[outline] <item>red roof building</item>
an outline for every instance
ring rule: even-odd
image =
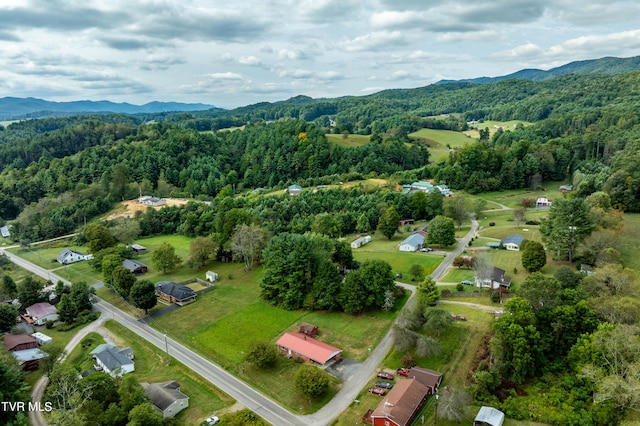
[[[280,337],[276,344],[280,353],[284,354],[290,357],[301,359],[307,362],[314,362],[323,366],[329,361],[340,359],[341,349],[335,347],[307,336],[304,334],[296,332],[288,332]]]
[[[38,349],[38,344],[36,339],[26,334],[4,334],[4,342],[7,349],[12,352],[30,349]]]
[[[414,367],[409,370],[409,374],[408,378],[412,378],[417,380],[427,387],[428,391],[428,394],[434,394],[437,390],[442,380],[443,374],[439,372],[425,368],[419,367]]]
[[[372,421],[373,426],[403,426],[410,425],[420,409],[428,394],[428,388],[419,381],[415,379],[404,379],[399,381],[390,391],[384,399],[372,413],[370,418]]]

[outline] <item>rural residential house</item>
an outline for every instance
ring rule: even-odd
[[[543,196],[538,196],[536,202],[536,208],[540,208],[551,207],[552,203],[547,197]]]
[[[110,345],[105,345],[102,350],[94,355],[98,371],[101,369],[106,373],[113,377],[113,378],[120,377],[135,370],[133,358],[133,351],[129,348],[120,349]]]
[[[5,226],[0,227],[0,235],[4,238],[9,238],[11,235],[10,231],[10,227],[9,225],[5,225]]]
[[[280,337],[276,344],[279,352],[293,358],[300,359],[309,363],[316,363],[324,367],[329,361],[335,360],[339,360],[342,350],[340,349],[297,332],[287,332]]]
[[[36,370],[39,366],[39,360],[50,356],[45,352],[37,348],[31,348],[33,349],[28,349],[11,352],[16,359],[21,367],[26,371],[31,371]]]
[[[572,185],[561,185],[559,188],[559,192],[564,193],[571,192],[572,190]]]
[[[423,247],[425,238],[424,235],[417,233],[411,235],[401,242],[399,246],[399,250],[405,252],[413,252],[417,251]]]
[[[505,417],[504,413],[492,407],[482,406],[474,420],[473,426],[502,426],[504,422]]]
[[[82,253],[71,250],[65,247],[57,256],[57,261],[61,264],[65,265],[76,262],[85,260],[89,260],[93,259],[93,255],[91,254],[86,255]]]
[[[290,186],[289,186],[286,192],[290,195],[299,195],[301,192],[302,194],[302,187],[298,185],[292,185]]]
[[[411,183],[411,191],[414,192],[418,192],[418,191],[422,192],[429,193],[433,191],[435,187],[434,186],[431,182],[425,181],[420,181],[416,182]]]
[[[12,352],[24,350],[29,349],[38,349],[38,344],[37,340],[33,337],[26,334],[4,334],[4,343],[8,351]]]
[[[131,272],[136,275],[144,274],[144,273],[148,272],[148,267],[144,264],[135,260],[130,259],[126,259],[122,261],[122,266],[126,268]]]
[[[501,268],[493,267],[490,271],[487,277],[483,279],[477,276],[475,278],[475,286],[482,288],[489,288],[493,290],[498,290],[503,293],[508,292],[511,282],[511,277],[507,276],[505,271]]]
[[[162,198],[146,195],[138,198],[138,202],[139,202],[146,205],[153,206],[159,206],[166,205],[166,200],[162,199]]]
[[[26,308],[26,314],[31,320],[35,325],[44,325],[48,321],[58,321],[58,316],[56,307],[47,302],[41,302],[32,305]]]
[[[359,238],[351,242],[351,248],[354,249],[360,248],[362,246],[372,241],[372,237],[367,235]]]
[[[425,368],[419,367],[414,367],[409,370],[409,377],[417,380],[427,387],[428,394],[434,394],[437,390],[443,378],[443,374],[437,371]]]
[[[525,239],[524,236],[517,234],[512,234],[507,237],[502,239],[501,242],[503,246],[506,250],[519,251],[522,243]]]
[[[176,381],[169,381],[165,382],[149,384],[151,383],[141,382],[144,392],[150,399],[152,403],[163,416],[165,418],[174,417],[181,411],[189,406],[189,397],[180,391],[180,384]]]
[[[181,306],[188,303],[196,301],[196,292],[192,289],[186,286],[177,284],[177,283],[169,281],[160,281],[155,286],[156,294],[159,298],[169,302],[177,304]]]
[[[422,406],[428,394],[428,389],[419,381],[415,379],[404,379],[398,381],[371,414],[370,418],[372,421],[373,426],[405,426],[410,425]]]

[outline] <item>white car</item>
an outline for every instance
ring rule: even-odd
[[[218,423],[219,421],[219,417],[215,416],[212,416],[208,418],[207,417],[206,421],[208,425],[214,425]]]

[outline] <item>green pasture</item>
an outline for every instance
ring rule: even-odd
[[[193,425],[198,424],[215,411],[220,410],[233,404],[234,400],[184,365],[172,358],[170,364],[167,365],[165,352],[139,337],[121,325],[112,321],[107,321],[104,326],[115,335],[119,345],[132,348],[135,356],[135,374],[140,382],[158,382],[176,380],[180,384],[182,392],[189,396],[189,408],[179,413],[176,418],[181,425]]]
[[[409,134],[409,137],[415,141],[420,142],[428,147],[432,159],[436,161],[447,160],[450,151],[455,148],[463,146],[466,143],[475,143],[478,138],[474,139],[460,132],[447,130],[425,129],[421,129],[416,132]]]
[[[624,213],[624,224],[623,231],[619,236],[621,243],[618,249],[621,254],[621,259],[625,266],[636,271],[640,271],[640,258],[638,255],[638,235],[640,235],[640,214],[634,213]]]
[[[491,136],[499,130],[494,126],[503,126],[505,131],[514,131],[516,127],[519,123],[525,126],[531,125],[532,123],[523,121],[515,120],[508,121],[504,122],[488,120],[477,124],[472,126],[479,129],[483,129],[488,128]],[[471,129],[463,132],[464,134],[468,135],[473,138],[479,139],[479,131],[475,129]]]
[[[448,282],[459,283],[463,280],[469,280],[473,281],[475,274],[474,269],[460,269],[452,267],[448,271],[444,277],[439,281],[450,283]],[[470,286],[464,286],[467,287],[472,287]]]
[[[344,134],[325,134],[326,139],[330,142],[344,147],[356,147],[361,146],[367,144],[371,140],[369,135],[348,134],[346,138]]]
[[[567,184],[567,182],[543,182],[541,185],[543,189],[534,190],[531,188],[525,188],[509,190],[486,192],[477,195],[477,197],[487,200],[489,202],[486,208],[488,209],[501,208],[497,205],[492,204],[492,202],[501,204],[511,208],[518,208],[522,206],[521,202],[523,198],[535,199],[539,196],[544,196],[553,202],[555,200],[566,196],[558,190],[561,185]]]

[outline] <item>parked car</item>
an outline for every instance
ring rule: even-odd
[[[214,425],[218,423],[219,423],[219,417],[217,416],[211,416],[205,420],[208,425]]]
[[[407,377],[411,374],[410,373],[409,369],[405,368],[399,368],[396,370],[396,374],[406,377]]]
[[[426,248],[421,248],[420,251],[423,252],[432,252],[433,250],[433,249],[429,247],[424,247]]]
[[[386,390],[378,387],[374,387],[369,389],[369,392],[373,394],[382,396],[386,394]]]
[[[388,382],[376,382],[375,386],[380,388],[384,388],[389,389],[393,388],[393,384],[392,384]]]
[[[463,280],[462,279],[461,284],[466,285],[472,285],[474,284],[473,281],[467,280]]]
[[[392,374],[385,372],[379,372],[377,375],[378,378],[380,378],[388,380],[394,380],[394,376]]]

